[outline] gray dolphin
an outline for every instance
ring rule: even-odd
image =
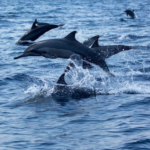
[[[83,87],[71,85],[67,85],[67,84],[65,80],[65,73],[68,72],[71,68],[75,68],[76,66],[77,65],[82,66],[83,61],[81,56],[76,54],[72,54],[70,58],[71,60],[67,66],[64,72],[59,78],[56,85],[53,87],[52,96],[54,99],[58,100],[71,99],[69,98],[76,99],[87,98],[92,96],[96,96],[96,90],[93,88]]]
[[[133,18],[134,20],[135,16],[134,10],[130,10],[128,9],[124,11],[126,14],[126,15],[131,17],[132,20]]]
[[[95,35],[97,36],[94,36],[83,42],[83,44],[87,46],[91,46],[91,48],[101,56],[101,58],[105,60],[106,58],[110,58],[109,57],[122,51],[131,50],[129,49],[134,49],[137,47],[131,46],[119,45],[115,45],[101,46],[98,44],[98,40],[100,36],[99,35]],[[93,67],[92,65],[87,62],[83,62],[83,68],[87,68],[89,69]]]
[[[18,44],[22,44],[22,41],[35,41],[37,39],[46,32],[50,30],[64,25],[65,24],[56,25],[44,23],[42,23],[39,25],[38,26],[37,20],[35,20],[30,30],[27,32],[21,37],[17,43]]]
[[[84,87],[74,86],[68,85],[58,84],[53,87],[52,96],[53,98],[58,100],[71,99],[69,98],[74,99],[78,99],[87,98],[92,96],[96,96],[95,90],[94,90],[90,88]]]
[[[43,56],[47,58],[53,58],[51,59],[58,58],[63,58],[67,59],[73,54],[77,54],[81,55],[84,60],[92,63],[97,65],[107,72],[108,74],[112,75],[110,72],[108,67],[106,63],[100,55],[91,49],[77,41],[75,38],[76,31],[74,31],[70,33],[65,37],[61,39],[53,39],[41,41],[31,45],[24,51],[22,55],[19,56],[14,58],[15,59],[22,58],[20,57],[35,56]]]
[[[100,55],[101,55],[102,59],[105,59],[111,57],[111,56],[116,54],[122,51],[131,50],[129,49],[133,49],[137,48],[133,46],[119,45],[115,45],[101,46],[98,44],[98,40],[97,38],[91,47],[94,51]]]

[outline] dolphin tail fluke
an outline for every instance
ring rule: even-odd
[[[58,27],[64,26],[66,24],[59,24]]]

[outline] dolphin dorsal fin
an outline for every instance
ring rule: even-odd
[[[57,84],[62,84],[67,85],[67,83],[65,81],[65,73],[63,73],[59,78],[57,82]]]
[[[75,33],[76,35],[77,31],[73,31],[66,36],[64,38],[68,40],[76,40],[75,37]]]
[[[37,21],[37,20],[36,18],[31,28],[32,29],[36,28],[37,26],[36,27]]]
[[[99,47],[98,40],[99,39],[96,39],[91,47],[92,48]]]

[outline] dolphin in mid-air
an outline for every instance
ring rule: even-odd
[[[92,49],[101,56],[101,57],[104,61],[107,58],[111,57],[111,56],[116,54],[122,51],[126,51],[131,49],[135,49],[137,47],[133,46],[119,45],[111,45],[101,46],[98,44],[98,40],[100,36],[96,35],[97,36],[94,36],[83,42],[84,45],[92,47],[90,48]],[[90,63],[84,61],[83,64],[83,68],[87,68],[89,69],[93,67]]]
[[[64,25],[64,24],[57,25],[45,23],[38,23],[37,20],[35,20],[30,30],[23,35],[18,41],[17,44],[22,44],[26,43],[25,44],[29,42],[27,41],[35,41],[37,39],[46,32],[50,30]]]
[[[56,58],[61,58],[68,59],[73,54],[79,54],[83,59],[84,60],[99,66],[100,67],[110,75],[112,76],[106,63],[103,59],[98,53],[84,45],[77,41],[75,38],[76,31],[74,31],[70,33],[65,37],[61,39],[51,39],[42,41],[35,43],[30,46],[24,51],[22,55],[19,56],[14,58],[15,59],[22,58],[20,57],[35,56],[44,56],[44,57],[53,59]]]
[[[135,16],[134,10],[126,9],[128,10],[123,11],[127,14],[126,15],[131,17],[132,20],[133,18],[134,20]]]
[[[116,54],[122,51],[126,51],[131,49],[135,49],[137,47],[132,46],[120,45],[112,45],[100,46],[98,43],[98,39],[96,39],[91,47],[96,53],[97,53],[104,59],[111,57],[111,56]]]

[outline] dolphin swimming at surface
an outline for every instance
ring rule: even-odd
[[[45,23],[38,23],[37,20],[35,20],[30,30],[23,35],[18,41],[17,44],[25,44],[29,42],[27,41],[35,41],[37,39],[46,32],[50,30],[64,25],[64,24],[57,25]]]
[[[30,46],[24,51],[22,55],[19,56],[14,58],[15,59],[22,58],[20,57],[35,56],[44,56],[44,57],[53,59],[58,58],[62,58],[67,59],[73,54],[78,54],[82,56],[83,60],[87,61],[99,66],[100,67],[110,75],[112,76],[106,63],[100,55],[91,49],[77,41],[75,38],[76,31],[70,32],[67,36],[61,39],[51,39],[38,42]]]
[[[77,54],[72,54],[70,58],[71,60],[67,66],[64,72],[59,78],[57,81],[56,85],[54,85],[52,92],[52,97],[57,100],[72,99],[76,99],[87,98],[92,96],[96,96],[96,89],[94,87],[92,88],[74,85],[68,85],[65,80],[65,74],[70,71],[71,68],[74,69],[76,68],[76,65],[81,66],[82,66],[83,61],[81,56]],[[98,94],[100,95],[101,93],[99,92]]]

